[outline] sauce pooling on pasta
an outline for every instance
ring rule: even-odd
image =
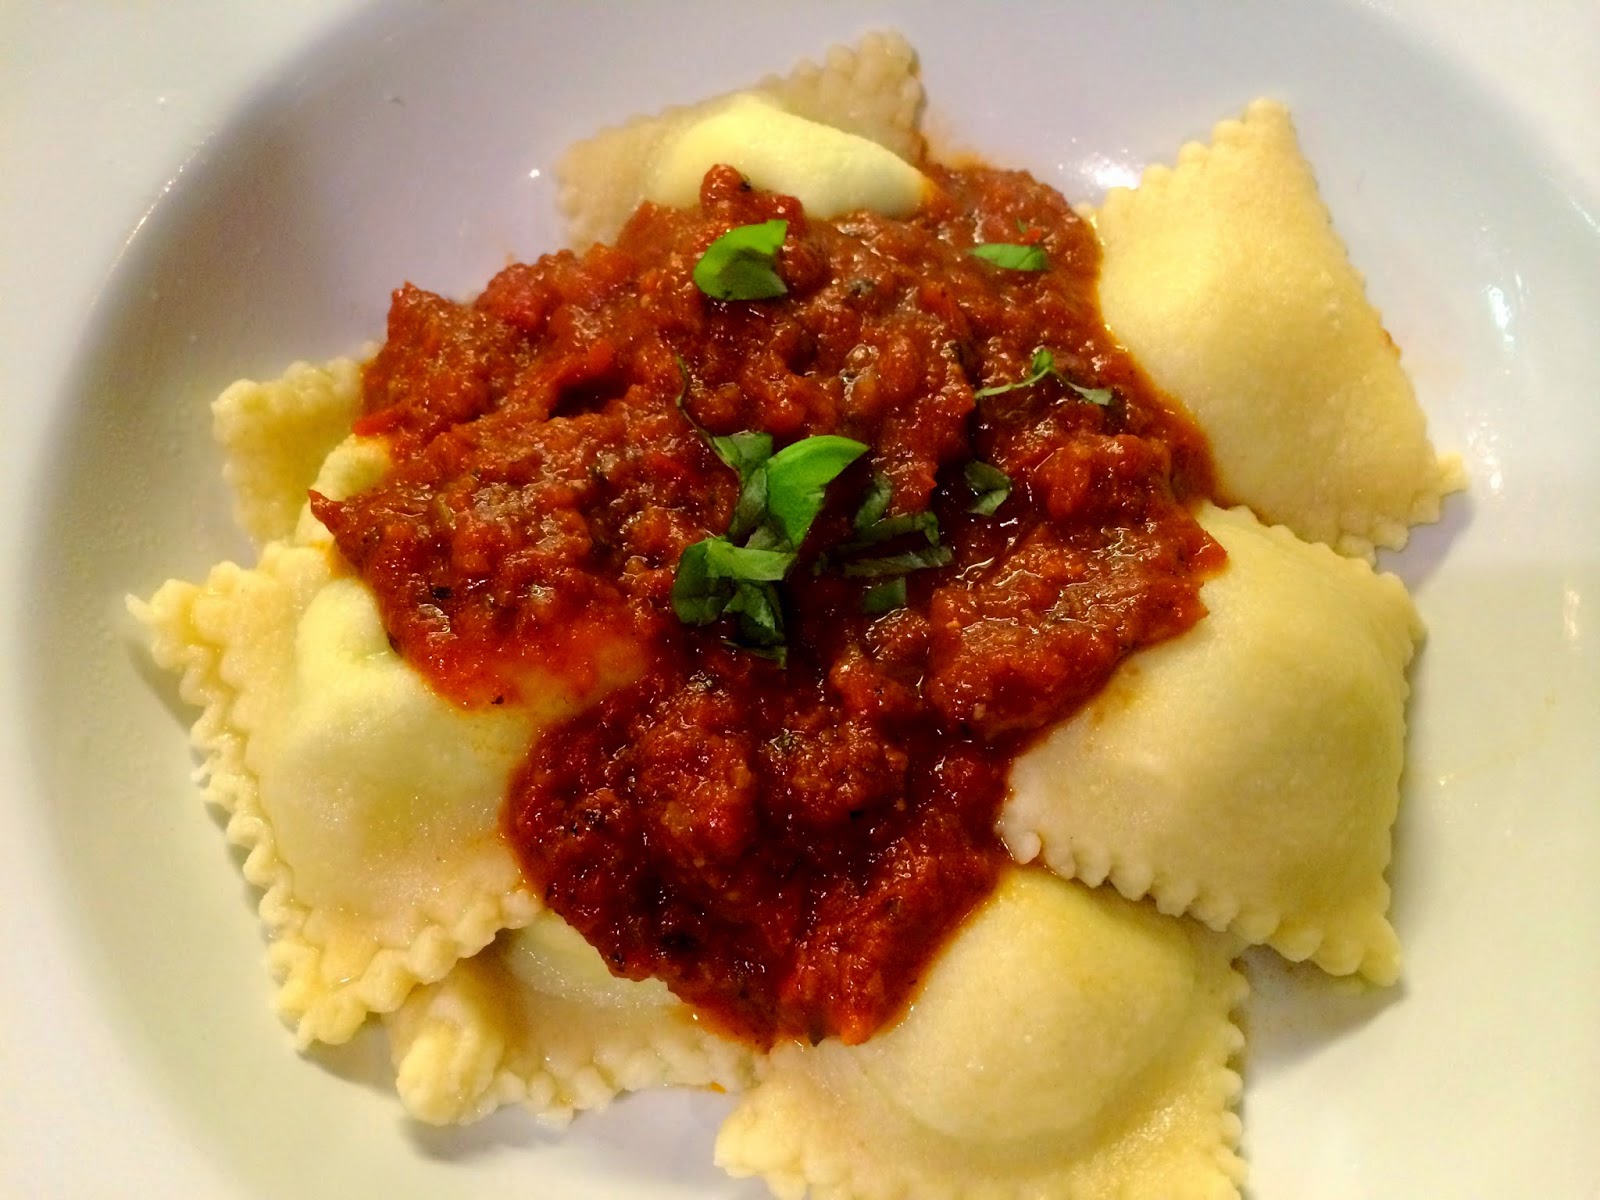
[[[812,222],[794,199],[752,190],[729,168],[707,173],[698,211],[641,207],[616,243],[507,268],[469,305],[406,286],[395,294],[386,344],[367,368],[360,432],[387,436],[397,466],[381,484],[342,503],[313,495],[313,509],[377,597],[393,644],[443,692],[464,706],[541,701],[553,690],[602,698],[539,736],[507,797],[503,826],[533,887],[625,977],[657,976],[722,1029],[764,1046],[781,1037],[864,1039],[899,1012],[944,939],[994,884],[1006,856],[993,830],[1012,758],[1032,733],[1071,714],[1133,650],[1184,631],[1203,615],[1198,587],[1223,557],[1184,506],[1211,486],[1203,435],[1151,385],[1105,330],[1095,299],[1098,243],[1058,193],[1019,172],[931,170],[937,194],[909,221],[864,214]],[[741,484],[705,436],[765,430],[779,448],[816,434],[843,434],[871,448],[837,478],[781,589],[786,665],[730,644],[728,622],[691,628],[674,615],[672,585],[684,548],[728,529]],[[778,218],[789,224],[776,264],[787,294],[759,301],[712,301],[691,279],[702,252],[729,228]],[[859,569],[861,506],[888,491],[884,520],[908,516]],[[1010,270],[968,252],[977,243],[1039,246],[1046,270]],[[1002,501],[978,505],[974,494],[997,471],[1010,485]]]

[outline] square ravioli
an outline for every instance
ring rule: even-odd
[[[1231,1015],[1247,993],[1243,978],[1230,966],[1237,942],[1103,891],[1091,891],[1034,869],[1014,868],[950,943],[901,1022],[866,1043],[778,1046],[760,1083],[743,1097],[717,1138],[717,1161],[735,1175],[761,1175],[782,1200],[907,1196],[940,1200],[1060,1197],[1076,1200],[1215,1200],[1236,1196],[1245,1171],[1235,1151],[1241,1127],[1232,1110],[1241,1082],[1229,1063],[1243,1043]]]
[[[1108,880],[1129,897],[1151,896],[1165,912],[1192,914],[1217,929],[1270,945],[1292,960],[1310,959],[1334,975],[1359,971],[1374,983],[1393,983],[1399,971],[1399,944],[1386,916],[1390,893],[1385,878],[1404,756],[1406,671],[1422,626],[1400,580],[1256,520],[1247,509],[1202,508],[1200,522],[1227,549],[1228,564],[1200,590],[1209,614],[1192,631],[1129,658],[1096,697],[1018,758],[999,828],[1014,854],[1095,886]]]
[[[1412,524],[1438,520],[1442,495],[1465,486],[1459,458],[1437,456],[1397,348],[1365,294],[1363,280],[1347,258],[1282,105],[1265,100],[1253,103],[1241,119],[1219,123],[1209,145],[1185,145],[1175,167],[1151,166],[1134,189],[1114,188],[1092,217],[1104,250],[1100,292],[1105,321],[1163,389],[1181,399],[1208,433],[1222,495],[1252,508],[1263,520],[1350,554],[1371,556],[1374,547],[1403,547]]]

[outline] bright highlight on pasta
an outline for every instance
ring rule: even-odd
[[[219,565],[200,584],[172,581],[132,607],[198,718],[192,734],[207,798],[222,808],[261,902],[279,1008],[302,1044],[345,1041],[373,1016],[387,1029],[403,1106],[420,1121],[464,1124],[514,1102],[554,1125],[641,1087],[713,1087],[737,1095],[715,1154],[731,1174],[762,1176],[779,1197],[1226,1197],[1240,1194],[1237,954],[1250,943],[1382,986],[1398,978],[1400,957],[1385,878],[1403,758],[1408,665],[1423,631],[1402,583],[1369,564],[1375,546],[1398,547],[1461,481],[1459,465],[1436,456],[1397,354],[1335,234],[1283,108],[1261,101],[1093,212],[1105,324],[1209,437],[1221,505],[1197,497],[1191,514],[1227,559],[1199,588],[1205,615],[1190,628],[1127,655],[1088,702],[1035,735],[1015,759],[995,830],[1013,860],[937,954],[901,1016],[856,1045],[834,1037],[751,1044],[675,995],[659,978],[625,978],[531,887],[505,834],[505,807],[530,751],[641,675],[645,665],[615,653],[584,687],[530,669],[512,702],[469,706],[444,696],[387,630],[378,598],[307,504],[308,491],[339,503],[402,471],[387,437],[363,428],[359,364],[296,365],[278,382],[234,384],[213,406],[240,522],[260,548],[256,566]],[[915,54],[900,37],[876,35],[744,93],[638,120],[572,147],[562,165],[562,201],[576,247],[613,238],[641,201],[693,208],[709,168],[730,163],[756,188],[797,196],[810,220],[860,211],[902,218],[927,201],[937,168],[923,160]],[[877,475],[852,536],[910,537],[925,562],[873,582],[872,620],[905,620],[929,574],[950,561],[937,519],[890,508],[901,492]],[[1038,403],[1035,387],[1060,387],[1082,422],[1117,419],[1119,388],[1078,382],[1072,353],[1040,347],[1008,384],[964,386],[988,404]],[[974,457],[960,470],[962,520],[1003,520],[1025,497],[1029,480]],[[1048,258],[1024,228],[973,257],[972,270],[1042,273]],[[765,251],[776,272],[788,228]],[[434,590],[443,620],[451,587]]]

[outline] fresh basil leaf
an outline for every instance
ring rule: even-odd
[[[876,584],[868,588],[861,598],[860,607],[862,612],[869,615],[880,615],[905,606],[907,602],[907,591],[905,578],[901,576],[885,582]]]
[[[972,247],[968,253],[1001,268],[1018,271],[1039,272],[1048,269],[1048,258],[1043,246],[1006,243],[986,243]]]
[[[714,451],[724,464],[737,471],[742,481],[772,456],[772,437],[768,433],[756,431],[745,431],[726,436],[709,436],[708,440]]]
[[[741,582],[736,588],[724,611],[737,619],[738,640],[741,645],[767,647],[781,645],[785,638],[780,599],[774,585],[770,583],[761,584]]]
[[[862,533],[867,529],[882,520],[892,499],[892,485],[886,476],[879,472],[874,472],[868,494],[853,519],[853,527],[858,533]]]
[[[768,477],[764,469],[757,468],[744,478],[726,536],[732,542],[742,541],[759,549],[776,549],[776,539],[756,545],[754,538],[746,539],[753,531],[758,534],[762,532],[761,526],[766,514],[767,504]]]
[[[921,533],[929,545],[937,545],[940,540],[940,530],[937,515],[929,509],[920,512],[882,519],[860,531],[858,537],[837,547],[839,553],[848,554],[912,533]]]
[[[786,294],[788,289],[775,269],[775,257],[786,236],[787,220],[775,219],[762,223],[735,227],[711,243],[693,270],[693,280],[702,292],[717,300],[752,300],[772,298]]]
[[[708,436],[708,441],[720,459],[739,474],[742,485],[726,536],[732,542],[740,542],[761,523],[766,509],[767,497],[767,477],[762,468],[772,455],[772,436],[764,432],[745,431],[727,436]]]
[[[782,534],[775,529],[767,520],[764,508],[761,517],[762,523],[755,528],[745,542],[746,546],[753,549],[793,552],[793,548],[788,546]],[[765,480],[764,474],[760,479]]]
[[[706,571],[711,578],[753,582],[775,582],[783,579],[794,562],[795,554],[791,551],[782,551],[738,546],[724,538],[711,538],[695,545],[706,545],[705,560]]]
[[[862,443],[832,434],[805,438],[792,444],[768,459],[763,469],[767,479],[767,521],[780,536],[785,549],[798,549],[823,503],[824,488],[869,447]]]
[[[704,539],[686,548],[680,558],[671,594],[675,614],[685,623],[699,625],[709,624],[723,614],[738,596],[739,586],[751,583],[762,584],[780,581],[794,563],[794,553],[737,546],[720,536]]]
[[[825,487],[868,448],[860,442],[829,435],[805,438],[774,455],[769,434],[749,431],[715,438],[696,425],[721,460],[741,476],[741,491],[727,533],[692,544],[681,554],[671,593],[673,611],[686,624],[707,625],[724,616],[734,619],[735,638],[728,643],[786,664],[785,633],[779,584],[794,566],[798,548],[823,504]]]
[[[844,564],[841,571],[848,577],[879,578],[905,574],[916,570],[947,566],[953,559],[953,554],[948,547],[940,545],[878,558],[853,560]]]
[[[770,434],[758,431],[746,431],[724,436],[712,435],[689,414],[685,402],[689,381],[688,369],[681,356],[675,355],[683,380],[676,402],[677,407],[724,464],[737,472],[741,481],[741,489],[727,535],[734,543],[741,540],[762,521],[766,506],[766,475],[760,470],[772,455],[772,438]]]
[[[1006,384],[983,388],[973,394],[978,399],[1002,394],[1014,390],[1032,386],[1048,375],[1054,372],[1054,360],[1050,351],[1042,347],[1035,350],[1031,363],[1029,374],[1021,380]]]
[[[1032,356],[1029,374],[1021,380],[1008,384],[994,386],[978,390],[974,394],[975,398],[982,398],[1032,386],[1047,376],[1053,376],[1083,399],[1098,406],[1106,407],[1113,401],[1113,391],[1108,388],[1085,388],[1071,381],[1056,367],[1052,352],[1043,347],[1038,347]]]
[[[966,484],[975,494],[975,498],[967,507],[968,512],[986,516],[993,514],[1010,494],[1012,483],[1006,474],[990,464],[977,460],[966,463],[963,473]]]
[[[890,517],[884,516],[892,498],[892,488],[887,478],[880,473],[875,473],[867,496],[853,518],[853,527],[858,537],[837,547],[837,551],[846,554],[911,533],[922,533],[930,545],[938,544],[940,536],[937,516],[930,510]]]
[[[713,578],[708,563],[709,547],[721,539],[709,538],[685,548],[680,558],[671,593],[671,603],[679,621],[693,625],[709,625],[720,616],[728,600],[727,588],[721,579]]]

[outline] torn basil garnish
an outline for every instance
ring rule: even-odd
[[[1088,388],[1080,386],[1066,377],[1056,366],[1052,351],[1040,346],[1034,351],[1028,374],[1020,380],[977,390],[973,395],[980,399],[1032,386],[1048,376],[1054,377],[1086,401],[1101,407],[1109,406],[1113,398],[1113,391],[1108,388]]]
[[[861,598],[861,611],[869,615],[880,615],[904,607],[907,603],[907,592],[905,576],[900,576],[884,582],[875,584],[867,589]]]
[[[1006,474],[990,464],[977,460],[967,462],[963,472],[964,480],[976,498],[966,507],[968,512],[985,516],[992,515],[1009,496],[1012,486],[1010,478]]]
[[[841,571],[846,577],[880,578],[906,574],[913,571],[946,566],[953,561],[953,554],[947,546],[939,545],[886,556],[847,560],[841,566]]]
[[[786,235],[788,224],[784,219],[774,219],[761,223],[735,227],[711,243],[693,269],[693,280],[702,292],[718,300],[753,300],[773,298],[787,293],[788,288],[775,269],[776,255]]]
[[[1048,269],[1048,257],[1043,246],[1008,243],[984,243],[971,248],[967,253],[1000,268],[1017,271],[1040,272]]]
[[[930,510],[890,517],[885,515],[892,497],[892,488],[887,478],[875,472],[869,492],[853,519],[855,538],[838,547],[838,552],[847,554],[910,533],[921,533],[929,545],[938,545],[940,538],[937,516]]]
[[[673,612],[687,625],[709,625],[726,616],[734,621],[734,644],[784,663],[785,632],[779,584],[793,567],[801,544],[823,504],[826,486],[868,448],[863,443],[831,435],[805,438],[774,454],[770,434],[752,430],[724,436],[711,435],[696,423],[681,403],[687,390],[687,370],[680,360],[686,383],[678,405],[721,461],[739,474],[740,492],[727,533],[693,543],[680,557],[671,593]]]

